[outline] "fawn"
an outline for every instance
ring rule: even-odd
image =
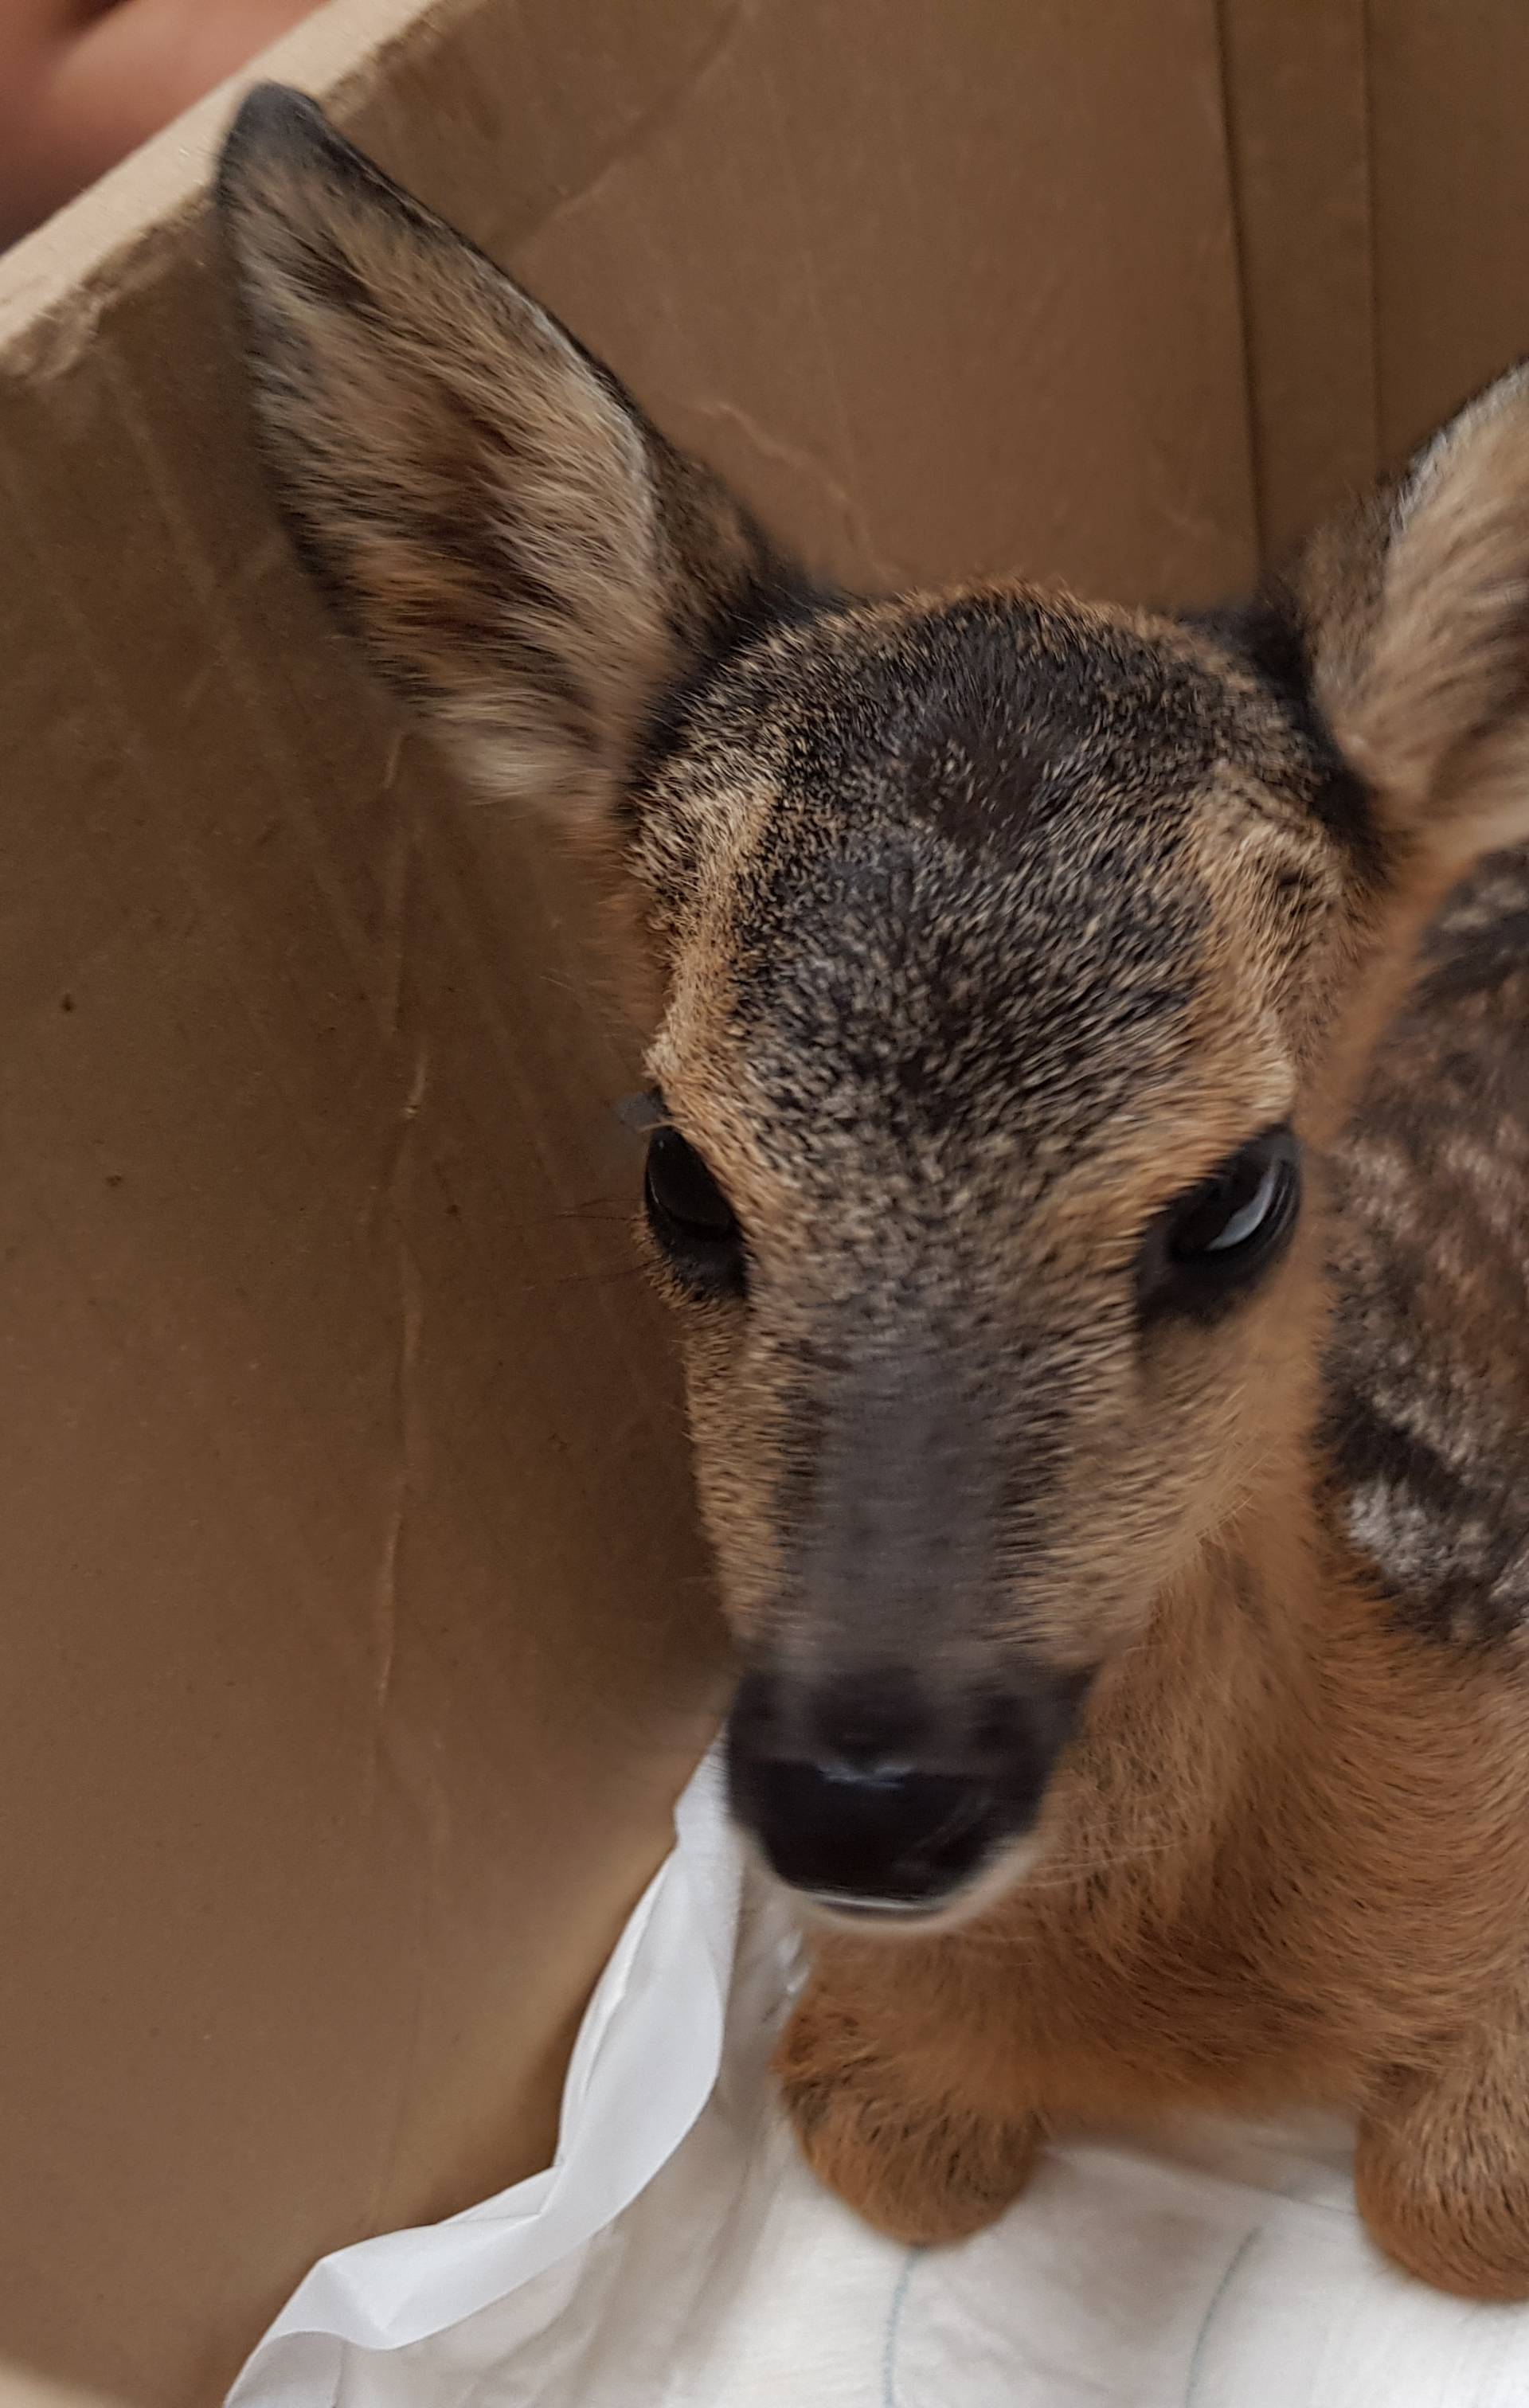
[[[265,86],[242,106],[219,179],[263,444],[297,544],[371,658],[488,796],[525,797],[622,864],[656,977],[643,1244],[681,1320],[701,1501],[742,1670],[726,1742],[734,1812],[810,1927],[814,1971],[779,2050],[785,2100],[811,2165],[874,2225],[923,2243],[969,2233],[1015,2198],[1049,2127],[1176,2106],[1328,2101],[1356,2115],[1358,2198],[1375,2240],[1420,2276],[1469,2296],[1529,2297],[1529,865],[1506,850],[1529,837],[1529,379],[1509,375],[1245,609],[1194,617],[1091,606],[1019,584],[865,601],[816,588],[533,299],[343,141],[310,102]]]

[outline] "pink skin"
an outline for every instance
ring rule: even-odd
[[[0,246],[16,240],[314,9],[315,0],[0,0]]]

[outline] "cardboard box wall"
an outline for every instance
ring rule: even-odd
[[[0,2354],[164,2408],[210,2400],[309,2261],[366,2231],[450,2211],[545,2160],[566,2043],[604,1952],[657,1857],[722,1679],[666,1337],[627,1246],[637,1160],[611,1109],[636,1074],[592,919],[568,871],[533,829],[463,807],[325,623],[277,530],[251,461],[202,186],[231,101],[219,94],[0,264],[0,1421],[7,1738],[0,1767]],[[357,140],[515,268],[819,566],[880,585],[1013,567],[1114,595],[1204,600],[1247,583],[1259,554],[1524,345],[1529,22],[1508,1],[1302,7],[1213,0],[336,0],[266,63],[326,100]]]

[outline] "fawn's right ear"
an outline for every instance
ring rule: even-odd
[[[779,609],[795,586],[749,519],[709,474],[673,452],[612,379],[497,267],[343,141],[310,100],[267,84],[244,100],[223,150],[218,196],[238,278],[259,423],[282,505],[307,559],[384,678],[427,714],[480,791],[530,797],[576,821],[604,818],[619,792],[644,728],[667,692]]]
[[[1295,581],[1315,697],[1342,752],[1368,788],[1379,827],[1436,882],[1457,877],[1482,853],[1529,841],[1529,370],[1520,368],[1501,378],[1429,443],[1393,485],[1322,533],[1309,547]]]

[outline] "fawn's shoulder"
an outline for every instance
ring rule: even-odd
[[[1529,852],[1494,855],[1453,896],[1432,932],[1418,985],[1381,1049],[1335,1162],[1336,1305],[1329,1357],[1326,1440],[1347,1534],[1376,1566],[1406,1621],[1434,1635],[1468,1642],[1508,1636],[1529,1620]]]

